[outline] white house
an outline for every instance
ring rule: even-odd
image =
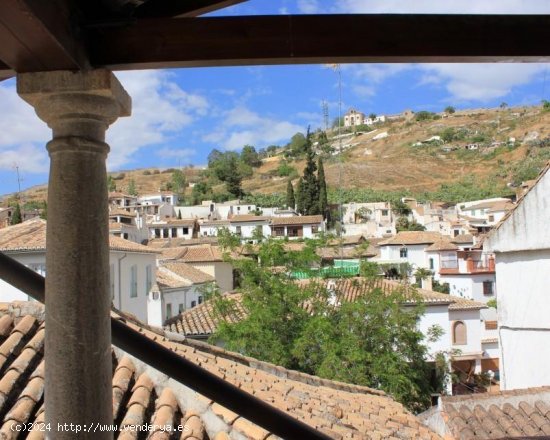
[[[138,212],[130,212],[127,208],[125,209],[120,208],[116,205],[111,205],[109,213],[109,233],[115,236],[141,244],[149,238],[148,230],[144,224],[143,218]]]
[[[164,218],[166,219],[155,220],[147,224],[150,238],[181,238],[190,239],[196,237],[196,219],[190,219]]]
[[[223,292],[233,290],[234,286],[233,266],[229,263],[224,261],[222,252],[218,246],[206,245],[198,245],[196,246],[188,246],[162,249],[162,255],[159,255],[160,264],[177,263],[181,262],[186,263],[193,267],[214,277],[216,283]]]
[[[110,251],[109,259],[110,267],[110,280],[109,287],[113,305],[120,310],[134,315],[143,322],[148,322],[147,307],[147,299],[152,286],[155,282],[155,276],[156,258],[158,251],[115,236],[109,235]],[[46,277],[46,221],[37,218],[0,230],[0,250],[16,260]],[[5,302],[19,300],[26,301],[30,299],[27,295],[10,285],[0,280],[0,301]]]
[[[271,218],[263,216],[247,215],[234,215],[229,218],[229,231],[247,241],[252,240],[258,236],[266,237],[272,234],[270,227],[271,222]]]
[[[350,127],[364,124],[365,116],[365,114],[356,110],[352,109],[350,109],[344,116],[344,127]]]
[[[156,279],[157,283],[153,286],[152,293],[149,298],[148,308],[150,317],[149,324],[158,326],[162,326],[166,320],[184,311],[197,306],[203,302],[207,284],[214,282],[214,277],[187,264],[182,262],[174,263],[170,262],[162,265],[157,268]]]
[[[229,229],[230,223],[228,220],[199,220],[198,225],[199,223],[199,235],[205,237],[216,237],[219,230],[224,228]]]
[[[271,223],[271,236],[282,238],[284,237],[293,238],[315,238],[319,232],[325,231],[325,223],[322,215],[311,215],[309,216],[279,217],[272,218]]]
[[[109,192],[108,197],[109,205],[117,206],[121,208],[130,207],[136,205],[137,201],[137,197],[119,192]]]
[[[501,219],[505,216],[507,212],[513,208],[514,204],[507,198],[494,198],[490,199],[487,199],[460,203],[455,206],[460,219],[466,220],[471,227],[478,229],[479,232],[486,232],[499,223]]]
[[[137,203],[141,205],[155,205],[168,204],[174,206],[178,204],[179,199],[177,194],[170,192],[163,191],[161,192],[148,194],[144,194],[138,197]]]
[[[426,250],[432,244],[442,240],[443,236],[439,232],[416,231],[402,231],[392,237],[379,243],[380,253],[380,257],[377,262],[382,263],[409,263],[413,269],[420,268],[424,268],[429,269],[430,264]]]
[[[370,237],[382,237],[396,233],[395,226],[396,215],[392,212],[390,202],[356,203],[343,204],[344,213],[343,218],[344,235],[356,235],[361,234]]]
[[[494,253],[496,258],[496,279],[498,295],[498,322],[501,356],[501,387],[505,390],[550,385],[550,336],[550,322],[549,317],[550,305],[549,284],[550,262],[550,230],[548,223],[550,216],[550,174],[548,165],[542,173],[536,184],[529,189],[515,207],[489,235],[484,246]]]

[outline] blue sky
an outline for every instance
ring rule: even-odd
[[[158,166],[167,167],[204,164],[206,156],[213,148],[238,150],[247,143],[261,148],[274,144],[283,146],[295,132],[322,126],[322,100],[328,101],[330,120],[338,116],[338,74],[320,65],[269,66],[122,72],[116,74],[133,98],[133,117],[120,119],[108,131],[108,141],[112,145],[107,167],[112,170]],[[494,107],[505,101],[508,105],[539,104],[542,99],[550,99],[550,70],[548,64],[388,64],[342,65],[343,112],[352,106],[366,113],[387,114],[398,113],[406,109],[440,111],[449,104],[459,108]],[[496,2],[469,0],[341,0],[337,2],[325,0],[283,0],[277,1],[254,0],[222,11],[218,15],[247,14],[325,13],[333,12],[370,13],[550,13],[550,0],[503,0]],[[34,114],[33,109],[16,96],[14,80],[0,82],[0,194],[17,191],[15,164],[20,168],[23,188],[46,182],[49,163],[45,146],[50,137],[49,129]]]

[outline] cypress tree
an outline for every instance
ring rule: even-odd
[[[323,162],[320,157],[318,160],[318,172],[317,177],[318,175],[319,195],[319,211],[322,216],[326,218],[328,206],[328,201],[327,188],[324,170]]]
[[[308,129],[306,149],[306,165],[304,169],[302,195],[301,193],[304,214],[311,215],[319,214],[319,183],[316,175],[317,167],[315,163],[315,153],[312,148],[311,141],[311,137]]]
[[[295,209],[296,202],[295,199],[294,189],[291,180],[288,180],[287,187],[286,199],[286,203],[287,207],[291,209]]]
[[[303,180],[300,176],[300,178],[296,187],[295,195],[296,209],[299,214],[304,214],[303,192],[304,188],[303,187]]]
[[[21,211],[19,203],[17,203],[14,210],[11,220],[11,225],[14,225],[22,223],[22,218]]]

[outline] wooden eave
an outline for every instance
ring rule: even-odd
[[[0,79],[10,77],[16,72],[63,70],[85,70],[91,68],[108,68],[113,70],[150,69],[173,67],[227,66],[316,63],[468,62],[548,62],[550,58],[550,15],[497,15],[379,14],[242,16],[202,17],[198,15],[245,1],[241,0],[102,0],[82,3],[76,0],[0,0]]]

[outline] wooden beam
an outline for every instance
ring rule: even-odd
[[[0,61],[0,81],[11,78],[15,75],[15,72],[6,65]]]
[[[10,68],[18,72],[24,72],[88,68],[89,64],[83,46],[74,35],[75,25],[68,0],[0,0],[0,60]]]
[[[196,17],[211,12],[241,3],[249,0],[149,0],[135,10],[134,15],[139,18],[152,18],[175,17]]]
[[[334,62],[345,63],[360,62],[377,63],[400,62],[550,62],[550,16],[472,15],[303,15],[299,16],[268,16],[159,19],[137,20],[134,24],[124,27],[99,29],[89,40],[92,65],[118,69],[276,64],[321,63]]]

